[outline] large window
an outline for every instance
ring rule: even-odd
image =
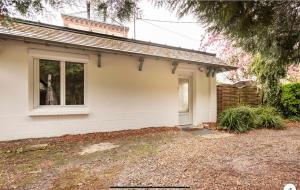
[[[35,71],[34,76],[35,87],[36,91],[35,104],[36,107],[41,106],[50,106],[59,105],[63,106],[80,105],[85,105],[84,98],[85,100],[84,85],[85,81],[84,80],[84,63],[70,62],[60,61],[41,59],[36,59],[34,63]]]

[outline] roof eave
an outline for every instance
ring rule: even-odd
[[[45,40],[31,38],[12,35],[4,34],[0,34],[0,38],[4,39],[15,40],[42,45],[46,45],[49,46],[49,45],[67,48],[81,49],[97,52],[113,53],[118,54],[134,56],[141,57],[157,58],[159,59],[168,60],[174,62],[174,61],[180,63],[180,62],[184,63],[197,65],[202,66],[209,68],[218,70],[220,72],[228,71],[237,69],[237,67],[233,66],[226,65],[214,63],[209,63],[193,61],[181,59],[166,57],[147,54],[133,52],[129,52],[112,49],[105,49],[93,47],[87,47],[87,46],[71,44],[67,43],[57,42]]]

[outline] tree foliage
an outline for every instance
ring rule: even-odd
[[[281,106],[281,109],[284,115],[287,117],[297,116],[300,117],[300,83],[289,83],[291,84],[286,84],[282,86]]]
[[[77,7],[83,7],[86,5],[86,1],[78,0],[0,0],[0,18],[8,18],[13,15],[14,11],[22,15],[22,16],[26,16],[36,14],[45,11],[47,7],[57,8],[70,7],[74,6]],[[132,14],[136,11],[136,7],[138,0],[90,0],[91,8],[102,15],[107,16],[113,17],[117,18],[121,20],[129,20]]]
[[[98,11],[103,11],[106,17],[109,14],[114,16],[121,20],[130,20],[131,15],[136,11],[136,5],[138,1],[136,0],[110,0],[100,1],[98,0],[98,2],[96,1],[94,2]]]
[[[180,16],[191,13],[198,17],[199,20],[207,24],[210,30],[219,33],[223,34],[236,42],[238,46],[242,47],[249,52],[258,53],[262,54],[262,56],[272,56],[286,64],[300,61],[299,41],[300,37],[300,16],[299,14],[300,2],[294,1],[236,1],[232,2],[224,1],[196,1],[182,0],[180,1],[174,0],[167,1],[170,8],[177,11]]]
[[[63,4],[68,2],[69,4],[72,0],[0,0],[0,17],[7,17],[11,16],[16,12],[24,16],[27,16],[34,13],[42,12],[45,8],[48,5],[52,7],[56,7],[56,8],[63,5]]]
[[[231,82],[235,82],[243,80],[252,80],[253,76],[250,72],[250,67],[252,60],[252,55],[244,51],[240,48],[236,47],[234,42],[229,40],[222,35],[218,33],[216,33],[206,32],[203,36],[201,41],[200,42],[200,50],[205,51],[212,51],[217,52],[217,57],[218,57],[223,60],[226,64],[234,66],[236,66],[239,68],[237,70],[233,70],[226,72],[224,76]]]
[[[257,78],[258,82],[259,82],[263,85],[264,89],[264,101],[274,106],[278,107],[280,102],[280,85],[279,83],[281,78],[284,78],[286,75],[286,69],[285,65],[279,64],[277,64],[276,60],[272,60],[271,58],[267,58],[263,57],[259,54],[256,54],[256,55],[252,64],[252,73],[254,73]]]

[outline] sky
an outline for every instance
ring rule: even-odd
[[[182,47],[192,49],[199,49],[200,40],[202,35],[204,34],[204,30],[200,23],[175,23],[157,22],[145,20],[136,20],[136,39],[148,41],[165,44],[169,45]],[[150,2],[146,1],[142,1],[140,5],[143,12],[141,17],[145,19],[160,20],[172,21],[185,22],[197,22],[197,20],[191,16],[186,16],[182,18],[178,18],[175,13],[172,13],[164,8],[158,8],[153,6]],[[129,26],[130,27],[129,36],[133,38],[133,23],[130,23]]]

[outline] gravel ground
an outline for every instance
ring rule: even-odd
[[[161,146],[157,155],[146,157],[141,160],[133,166],[124,169],[118,178],[117,185],[173,186],[188,186],[195,189],[283,189],[284,184],[289,183],[297,184],[300,189],[300,127],[296,128],[290,128],[281,131],[269,130],[256,130],[252,131],[247,134],[236,135],[224,138],[212,139],[205,139],[201,137],[184,135],[179,137],[172,143]]]
[[[284,184],[289,183],[297,184],[300,189],[300,124],[291,123],[286,130],[253,130],[246,134],[221,135],[217,138],[213,137],[195,136],[188,132],[165,129],[147,129],[130,132],[123,132],[99,134],[93,134],[42,139],[31,139],[23,141],[4,142],[0,143],[0,189],[107,189],[112,186],[187,186],[193,189],[283,189]],[[81,150],[100,143],[111,143],[117,146],[111,149],[80,155]],[[32,146],[40,148],[36,150],[31,150]]]

